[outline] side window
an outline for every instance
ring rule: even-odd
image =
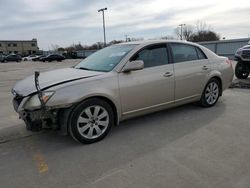
[[[197,49],[193,46],[184,44],[171,44],[171,46],[173,54],[173,59],[175,63],[189,61],[198,60],[198,56],[196,50]]]
[[[167,50],[165,45],[158,45],[154,46],[151,46],[144,49],[135,55],[132,59],[133,60],[143,60],[144,62],[144,68],[157,66],[164,65],[168,64],[168,57]]]
[[[196,47],[197,52],[199,60],[200,59],[207,59],[207,58],[203,52],[202,53],[201,49]]]

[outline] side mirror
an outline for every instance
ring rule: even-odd
[[[128,72],[133,71],[140,70],[144,68],[144,62],[141,60],[137,60],[135,61],[127,62],[125,66],[123,68],[122,72]]]

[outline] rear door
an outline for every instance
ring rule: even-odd
[[[207,81],[207,78],[211,68],[209,61],[205,55],[200,48],[189,44],[175,43],[171,43],[172,58],[174,63],[175,81],[175,98],[176,102],[184,100],[191,100],[199,97],[203,90]]]
[[[159,44],[155,45],[152,45],[145,48],[136,53],[129,61],[138,60],[144,60],[144,69],[135,71],[132,71],[128,73],[119,73],[120,97],[121,99],[123,115],[127,115],[152,109],[166,105],[174,101],[174,83],[173,64],[169,64],[168,52],[167,51],[166,44]]]

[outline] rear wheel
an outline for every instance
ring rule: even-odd
[[[210,107],[214,106],[217,102],[220,96],[221,90],[221,85],[219,81],[217,79],[213,78],[207,83],[207,84],[203,92],[202,96],[200,100],[200,104],[204,107]]]
[[[72,137],[78,141],[85,144],[89,144],[100,141],[101,140],[108,134],[114,124],[114,114],[109,104],[104,101],[97,98],[93,98],[85,101],[80,104],[72,111],[70,124],[69,127],[69,131]]]
[[[235,68],[235,74],[238,79],[244,79],[248,78],[249,74],[249,72],[243,70],[243,64],[239,62],[238,62]]]

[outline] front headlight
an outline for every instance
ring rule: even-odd
[[[238,49],[236,52],[236,55],[241,56],[242,54],[242,49]]]
[[[39,99],[38,94],[34,94],[36,95],[31,96],[27,101],[24,106],[24,109],[35,109],[41,107],[41,103]],[[42,95],[42,99],[45,105],[47,103],[50,98],[51,98],[54,93],[53,91],[46,91],[48,92],[43,92]]]

